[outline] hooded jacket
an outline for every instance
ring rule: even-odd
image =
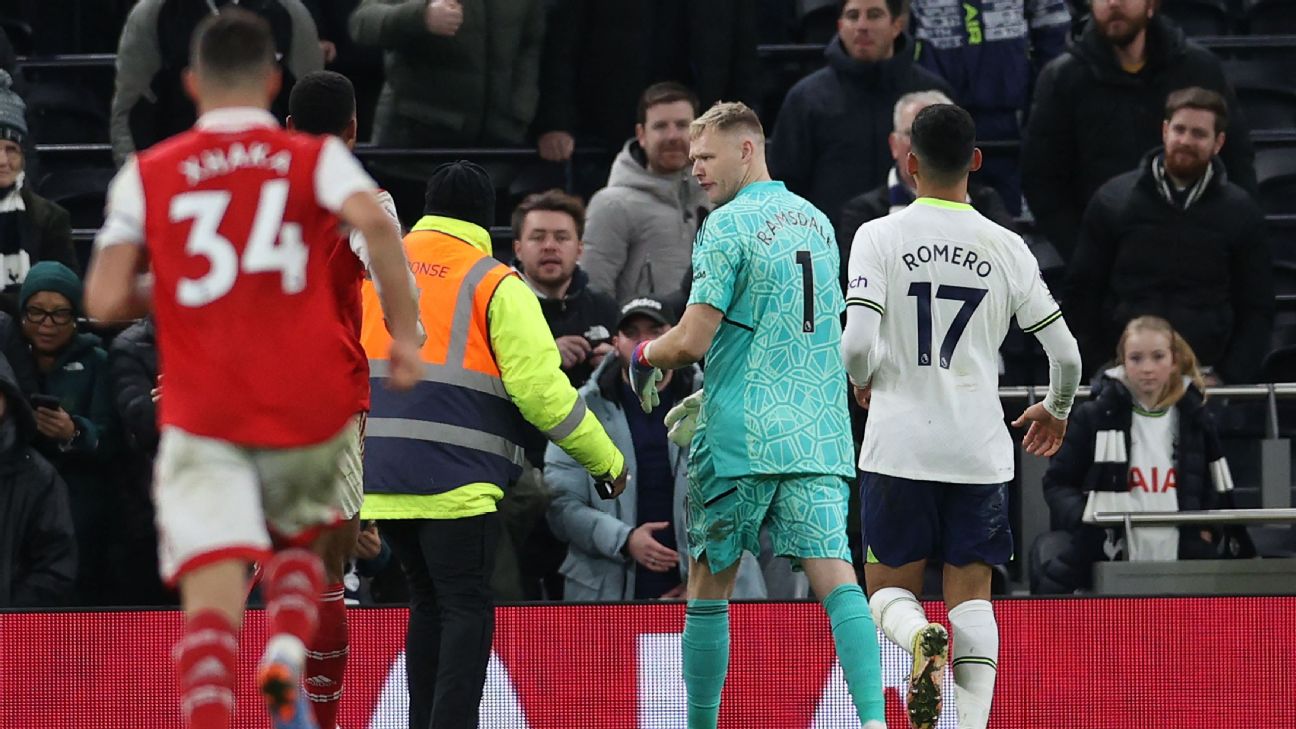
[[[634,139],[628,141],[613,163],[607,187],[596,193],[589,202],[584,239],[585,247],[581,262],[594,288],[612,295],[617,302],[647,294],[664,294],[672,291],[691,264],[692,244],[701,221],[710,208],[710,203],[688,168],[669,174],[658,174],[649,169],[644,151]]]
[[[0,420],[0,608],[39,607],[65,604],[71,594],[76,574],[76,541],[66,485],[52,466],[29,445],[36,432],[33,414],[8,363],[0,357],[0,391],[4,398],[4,416]]]
[[[1180,28],[1158,14],[1147,26],[1147,63],[1138,73],[1126,73],[1119,65],[1112,48],[1090,21],[1079,40],[1066,53],[1047,65],[1039,77],[1021,157],[1024,194],[1040,228],[1067,261],[1071,260],[1085,207],[1097,189],[1113,177],[1134,168],[1148,151],[1160,145],[1165,101],[1170,92],[1195,85],[1220,92],[1228,102],[1230,121],[1221,157],[1232,181],[1250,193],[1256,190],[1253,147],[1235,95],[1225,77],[1219,60],[1208,50],[1185,38]]]
[[[589,277],[578,264],[563,299],[547,298],[532,284],[520,262],[515,262],[514,267],[528,284],[539,300],[541,311],[554,339],[565,336],[583,336],[594,346],[610,340],[615,333],[619,315],[619,306],[607,294],[590,288]],[[543,464],[544,452],[548,439],[537,429],[527,426],[524,445],[529,462],[539,467]],[[573,387],[579,388],[588,381],[595,367],[587,361],[564,371]]]
[[[894,165],[886,141],[893,128],[893,106],[902,95],[915,91],[938,90],[952,97],[951,87],[942,79],[913,62],[913,42],[904,34],[896,38],[893,57],[872,64],[851,59],[837,36],[824,49],[828,65],[796,83],[788,93],[779,114],[768,156],[772,177],[783,181],[789,190],[807,199],[836,223],[847,200],[886,182],[887,172]]]
[[[635,600],[636,562],[622,552],[632,531],[641,522],[637,515],[637,468],[633,436],[618,393],[622,368],[617,356],[609,356],[579,392],[627,459],[629,478],[625,492],[615,500],[602,500],[595,491],[593,481],[577,463],[555,446],[546,451],[544,481],[554,494],[546,516],[555,535],[571,545],[560,569],[565,578],[564,601],[618,601]],[[679,550],[681,583],[687,581],[688,558],[684,501],[688,486],[688,450],[670,442],[668,446],[674,483],[672,527]],[[759,565],[753,556],[745,553],[738,571],[734,597],[738,599],[762,599],[768,596]],[[701,373],[696,367],[677,370],[668,388],[672,388],[678,401],[701,388]]]
[[[1063,308],[1086,357],[1086,370],[1092,372],[1112,355],[1124,325],[1135,316],[1150,314],[1166,318],[1192,347],[1202,365],[1215,366],[1226,382],[1252,382],[1259,374],[1261,361],[1268,350],[1274,303],[1270,248],[1264,235],[1262,212],[1249,194],[1229,181],[1219,157],[1212,161],[1212,174],[1198,197],[1184,209],[1170,203],[1159,189],[1151,167],[1163,150],[1150,151],[1138,168],[1114,178],[1100,188],[1085,211],[1080,238],[1070,268]]]

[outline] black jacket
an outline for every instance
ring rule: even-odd
[[[156,386],[158,371],[155,327],[152,319],[148,318],[135,323],[115,338],[108,352],[109,371],[116,409],[121,421],[128,446],[150,458],[156,453],[159,435],[156,417],[156,405],[153,401],[151,393]]]
[[[890,188],[884,183],[878,187],[848,200],[842,208],[840,219],[836,226],[837,241],[840,253],[841,277],[844,289],[852,241],[859,227],[865,223],[889,215],[891,210]],[[993,222],[1010,230],[1016,230],[1014,217],[1007,209],[999,193],[992,187],[970,183],[968,189],[969,202],[975,210]]]
[[[1128,491],[1128,465],[1094,463],[1096,433],[1113,429],[1124,432],[1128,449],[1133,409],[1132,395],[1122,382],[1103,373],[1095,382],[1096,396],[1073,409],[1062,446],[1053,457],[1043,479],[1044,496],[1049,507],[1051,529],[1072,532],[1085,528],[1082,519],[1089,491]],[[1209,446],[1210,440],[1219,443],[1214,418],[1205,406],[1202,393],[1191,384],[1177,405],[1179,433],[1175,448],[1176,492],[1180,511],[1196,511],[1215,508],[1220,497],[1213,484],[1208,453],[1219,446]]]
[[[1184,336],[1204,365],[1216,366],[1225,382],[1251,382],[1258,375],[1261,361],[1268,349],[1273,319],[1273,290],[1270,249],[1263,232],[1263,215],[1255,202],[1243,189],[1228,182],[1220,160],[1214,160],[1213,176],[1202,196],[1185,211],[1169,204],[1158,190],[1150,167],[1159,150],[1149,154],[1139,168],[1121,175],[1101,187],[1085,212],[1080,238],[1070,268],[1063,305],[1068,322],[1079,340],[1089,373],[1113,356],[1122,327],[1134,316],[1152,314],[1166,318]]]
[[[583,336],[594,346],[609,341],[615,333],[619,317],[619,307],[612,297],[589,286],[588,275],[578,266],[563,299],[552,299],[538,296],[543,315],[555,339],[564,336]],[[527,437],[524,445],[529,461],[538,467],[543,467],[547,437],[527,424]],[[579,388],[588,380],[595,367],[587,361],[564,371],[573,386]],[[525,273],[519,261],[513,265],[525,278]]]
[[[70,214],[61,206],[36,194],[28,184],[18,192],[26,208],[25,213],[19,214],[17,226],[17,249],[25,250],[30,265],[49,260],[61,262],[76,272],[80,272],[80,267],[71,238]],[[9,271],[0,266],[0,271],[4,276],[0,298],[0,309],[14,316],[18,315],[18,295],[25,273],[19,270]]]
[[[705,2],[681,2],[677,0],[557,0],[548,16],[540,77],[540,101],[533,127],[537,133],[558,130],[570,132],[586,141],[614,149],[633,134],[639,95],[654,82],[672,80],[687,84],[698,96],[703,110],[718,100],[756,102],[759,91],[755,3],[751,0],[709,0]],[[653,68],[657,47],[686,47],[692,78],[663,78]],[[674,4],[685,12],[680,16],[687,25],[686,37],[681,38],[659,27],[667,22],[658,17],[664,7]]]
[[[953,96],[948,83],[913,62],[913,43],[906,34],[896,39],[894,55],[888,60],[875,63],[857,62],[846,53],[839,38],[834,38],[824,50],[828,65],[799,81],[788,93],[779,115],[768,153],[771,175],[785,183],[789,190],[807,199],[835,222],[839,220],[844,202],[885,182],[893,162],[886,141],[892,130],[894,104],[905,93],[934,89]]]
[[[52,466],[29,445],[35,429],[33,415],[7,362],[0,358],[0,389],[5,401],[5,415],[0,422],[12,421],[15,429],[15,441],[0,453],[0,607],[25,607],[52,606],[66,603],[71,595],[77,568],[76,544],[67,487]]]
[[[1023,191],[1041,230],[1069,261],[1079,232],[1082,213],[1094,192],[1110,178],[1134,168],[1148,151],[1160,145],[1165,101],[1170,92],[1196,85],[1223,93],[1228,103],[1231,117],[1222,154],[1230,179],[1248,191],[1256,190],[1253,150],[1246,121],[1241,118],[1237,99],[1223,73],[1220,62],[1210,51],[1184,38],[1181,29],[1159,15],[1147,26],[1147,64],[1137,75],[1122,71],[1109,44],[1099,35],[1092,22],[1068,52],[1047,65],[1039,77],[1021,157]]]

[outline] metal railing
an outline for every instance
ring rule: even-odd
[[[1100,526],[1123,526],[1128,533],[1134,526],[1172,526],[1197,525],[1296,524],[1296,508],[1273,508],[1269,509],[1223,509],[1177,512],[1096,512],[1091,522]]]

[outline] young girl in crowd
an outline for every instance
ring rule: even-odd
[[[1139,527],[1126,534],[1123,528],[1102,528],[1092,522],[1098,512],[1189,511],[1217,508],[1232,482],[1212,415],[1203,407],[1205,386],[1192,348],[1164,319],[1145,315],[1128,322],[1117,347],[1116,365],[1098,377],[1091,400],[1074,409],[1063,445],[1051,462],[1043,483],[1054,532],[1045,535],[1037,547],[1031,587],[1035,593],[1067,593],[1091,587],[1093,562],[1104,560],[1166,560],[1214,557],[1218,535],[1200,527]]]

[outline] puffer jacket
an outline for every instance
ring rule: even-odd
[[[36,432],[33,415],[8,363],[0,356],[0,389],[5,401],[5,414],[0,420],[0,518],[0,608],[22,608],[64,605],[71,596],[77,568],[76,541],[66,485],[55,470],[30,444]]]
[[[702,219],[710,208],[709,200],[687,168],[669,175],[658,174],[648,169],[646,156],[636,140],[630,140],[614,160],[607,186],[592,197],[588,209],[581,264],[593,287],[612,295],[616,301],[622,302],[636,296],[671,293],[691,264],[693,241]]]

